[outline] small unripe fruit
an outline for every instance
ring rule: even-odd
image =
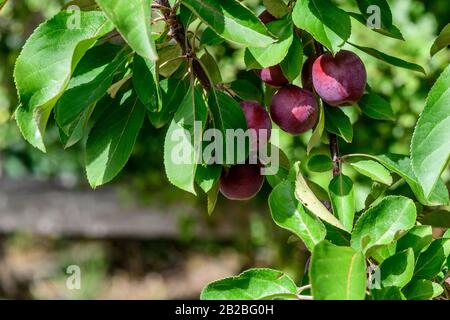
[[[275,65],[275,66],[264,68],[258,71],[258,75],[261,79],[264,82],[272,86],[277,87],[281,87],[286,85],[290,83],[289,82],[288,80],[284,75],[280,66],[279,65]]]
[[[304,63],[302,70],[302,82],[303,88],[312,92],[313,90],[312,71],[312,69],[315,59],[314,57],[309,57]]]
[[[293,85],[290,85],[279,90],[273,97],[271,105],[270,112],[272,119],[282,130],[295,135],[301,134],[313,128],[317,122],[319,115],[319,108],[316,100],[313,94],[309,91]]]
[[[257,102],[253,101],[242,101],[240,104],[244,112],[247,123],[248,129],[255,129],[257,136],[257,144],[256,146],[260,147],[266,145],[269,140],[271,134],[272,124],[270,117],[268,113],[264,107]],[[266,132],[265,140],[260,140],[264,134],[262,130],[265,130]]]
[[[228,170],[224,170],[220,180],[220,191],[225,197],[231,200],[247,200],[252,198],[259,192],[263,185],[264,181],[264,176],[261,175],[261,167],[256,164],[241,164],[230,167]]]
[[[259,15],[259,19],[265,24],[267,24],[273,21],[277,20],[276,17],[275,17],[266,10]]]
[[[357,55],[350,51],[342,50],[333,57],[330,53],[326,53],[317,58],[313,65],[312,72],[313,85],[319,96],[328,104],[334,106],[342,106],[351,105],[357,103],[363,95],[365,90],[367,77],[366,71],[363,63]]]

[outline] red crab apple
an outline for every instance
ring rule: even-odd
[[[317,58],[312,67],[312,78],[314,87],[319,96],[328,104],[334,106],[342,106],[351,105],[357,103],[364,93],[366,85],[367,76],[365,68],[363,63],[357,55],[350,51],[342,50],[333,57],[330,53],[326,53]]]
[[[303,133],[313,128],[316,123],[317,123],[319,115],[319,108],[316,100],[313,94],[310,91],[291,85],[280,89],[273,97],[270,109],[270,113],[273,121],[282,129],[287,132],[296,135]]]
[[[264,176],[261,175],[261,166],[257,164],[239,164],[231,167],[227,170],[224,170],[220,180],[220,191],[225,197],[231,200],[247,200],[253,198],[260,190],[264,182]]]
[[[272,86],[277,87],[281,87],[286,85],[290,83],[289,82],[288,80],[284,75],[280,66],[276,65],[271,67],[265,68],[258,70],[258,75],[261,79],[264,82]]]
[[[259,15],[259,19],[265,24],[267,24],[275,20],[277,20],[276,17],[275,17],[266,10]]]
[[[258,147],[266,145],[270,138],[272,126],[272,123],[269,115],[265,108],[262,105],[255,101],[242,101],[240,104],[244,112],[247,123],[248,128],[256,130],[257,138],[257,145]],[[266,130],[266,135],[265,140],[261,141],[259,139],[263,137],[263,131],[261,130]]]

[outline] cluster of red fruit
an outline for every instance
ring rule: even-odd
[[[295,136],[306,132],[315,126],[319,117],[319,106],[313,91],[329,106],[347,106],[357,103],[364,93],[366,85],[366,71],[363,63],[357,55],[349,51],[342,50],[334,56],[328,52],[317,57],[310,57],[305,61],[302,72],[302,80],[303,88],[289,84],[279,65],[259,70],[258,74],[262,81],[271,86],[280,88],[273,97],[270,108],[270,116],[264,107],[257,102],[247,101],[240,102],[247,120],[248,128],[257,130],[264,129],[270,131],[272,127],[270,118],[283,130]],[[246,200],[256,195],[263,185],[264,178],[260,173],[260,165],[243,164],[234,166],[224,171],[220,183],[220,190],[227,198],[235,200]],[[266,24],[276,19],[266,11],[260,15],[261,21]]]

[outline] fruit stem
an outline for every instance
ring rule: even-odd
[[[337,135],[335,134],[330,133],[329,135],[330,145],[330,152],[333,163],[333,176],[335,177],[341,174],[341,165],[342,159],[340,158],[339,151],[339,147]]]
[[[194,74],[199,81],[202,86],[206,91],[210,91],[212,88],[209,80],[207,75],[205,71],[197,60],[193,51],[190,45],[186,40],[185,29],[178,19],[175,8],[176,7],[172,8],[168,0],[154,0],[154,8],[160,9],[166,23],[169,28],[169,32],[174,38],[180,46],[184,55],[190,57],[192,60],[192,70]]]

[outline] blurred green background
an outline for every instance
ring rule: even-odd
[[[244,203],[230,203],[221,198],[214,216],[208,218],[205,198],[196,199],[170,186],[164,174],[162,148],[165,129],[155,130],[147,121],[131,159],[122,173],[111,185],[97,192],[104,192],[107,200],[88,210],[112,210],[106,206],[110,195],[117,203],[119,220],[126,220],[127,214],[136,214],[136,220],[130,219],[130,224],[137,224],[148,215],[154,214],[161,217],[152,227],[136,235],[131,231],[108,234],[108,231],[79,232],[90,223],[81,221],[85,215],[75,220],[79,228],[58,230],[58,223],[64,224],[65,215],[71,215],[71,208],[64,208],[64,197],[73,195],[75,202],[79,193],[86,197],[96,199],[96,192],[88,192],[83,166],[83,154],[77,146],[65,151],[59,142],[57,129],[51,123],[47,137],[48,153],[43,154],[29,146],[21,137],[12,115],[17,104],[17,98],[12,76],[15,60],[24,42],[38,24],[58,12],[65,2],[61,0],[10,0],[0,15],[0,298],[79,298],[160,299],[197,298],[202,287],[212,280],[238,273],[245,268],[257,266],[272,266],[284,270],[298,280],[308,257],[302,244],[291,240],[288,233],[275,228],[267,208],[268,186],[254,200]],[[427,93],[438,76],[450,61],[449,51],[442,51],[431,60],[429,50],[437,34],[450,20],[448,0],[394,0],[390,2],[395,24],[400,28],[406,41],[400,42],[380,35],[353,21],[353,42],[378,49],[421,65],[426,69],[427,75],[392,67],[355,50],[365,62],[370,87],[389,100],[396,112],[396,122],[374,121],[348,111],[356,123],[354,144],[341,146],[342,154],[356,152],[378,154],[389,152],[408,154],[410,141],[416,120],[424,106]],[[243,50],[225,44],[213,51],[219,63],[225,81],[233,81],[244,68]],[[305,146],[309,138],[308,134],[302,137],[282,136],[281,143],[290,158],[306,160]],[[51,198],[57,211],[40,213],[63,218],[49,227],[39,223],[39,210],[47,210],[45,204],[32,202]],[[67,278],[66,267],[77,264],[81,270],[81,290],[69,290],[66,285]],[[351,176],[357,180],[358,200],[361,207],[371,186],[369,182],[345,168]],[[15,208],[20,208],[23,218],[30,226],[23,228],[8,213]],[[311,174],[311,179],[324,187],[330,177],[326,174]],[[243,1],[257,12],[264,10],[259,0]],[[344,9],[357,11],[353,0],[339,0]],[[326,153],[328,148],[324,147],[313,152]],[[448,185],[450,174],[444,173]],[[114,226],[114,216],[109,223]]]

